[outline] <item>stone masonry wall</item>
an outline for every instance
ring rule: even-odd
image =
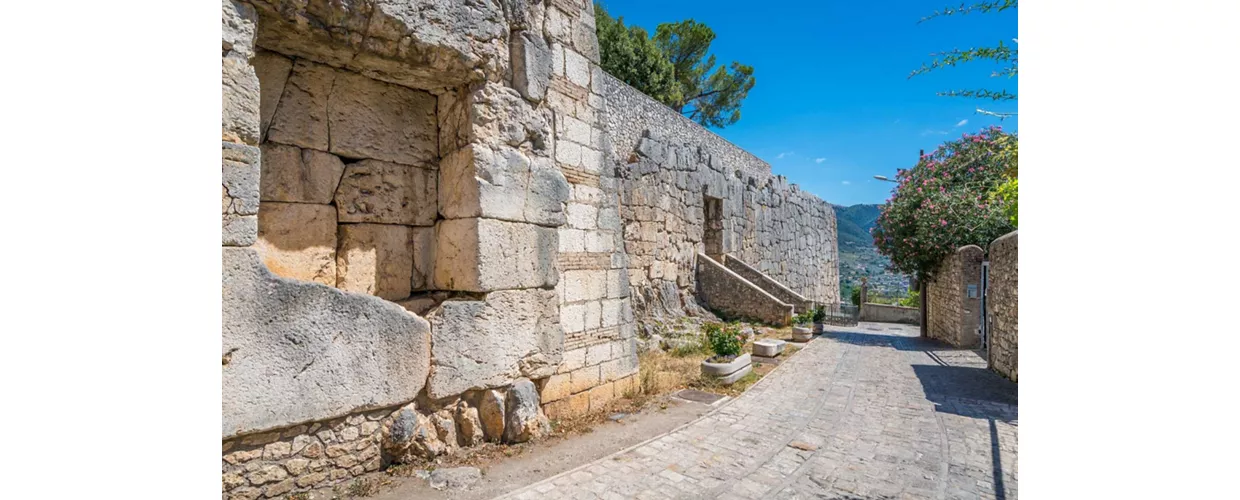
[[[989,343],[988,354],[991,368],[1013,381],[1018,381],[1018,232],[1014,231],[995,240],[989,247],[989,269],[987,297],[987,310]]]
[[[744,278],[781,301],[794,306],[794,314],[798,314],[812,309],[814,305],[812,301],[789,289],[784,285],[760,272],[733,256],[725,255],[722,264],[731,271]]]
[[[721,201],[721,253],[731,254],[812,301],[831,304],[839,302],[838,257],[835,216],[829,204],[770,173],[769,165],[605,73],[603,90],[608,107],[607,127],[612,143],[610,160],[623,175],[622,214],[634,307],[641,317],[676,316],[694,312],[697,305],[693,297],[696,254],[705,252],[706,198]]]
[[[977,330],[980,318],[981,266],[985,252],[975,244],[959,248],[954,254],[947,257],[935,272],[928,284],[927,312],[928,318],[928,337],[940,340],[957,347],[974,347],[978,345]],[[977,291],[976,298],[968,298],[968,285],[974,285]]]
[[[224,486],[226,498],[275,497],[306,488],[329,485],[393,461],[428,458],[486,439],[521,442],[546,431],[547,416],[594,409],[636,385],[636,351],[614,169],[602,168],[606,140],[592,2],[572,0],[323,2],[223,0],[223,208],[224,282]]]
[[[916,307],[905,307],[882,304],[870,303],[865,303],[861,306],[860,317],[860,321],[875,322],[882,322],[901,323],[917,325],[920,324],[920,308]]]
[[[697,298],[701,300],[702,304],[726,320],[741,320],[764,323],[777,326],[785,326],[789,324],[795,308],[790,304],[785,303],[708,256],[699,253],[695,277]]]

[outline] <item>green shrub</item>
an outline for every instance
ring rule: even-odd
[[[813,311],[806,311],[800,314],[794,315],[792,320],[794,325],[806,325],[810,323],[813,319]]]
[[[853,305],[857,306],[861,306],[861,290],[858,288],[853,288],[850,296],[850,300]]]
[[[821,323],[825,321],[826,317],[826,312],[824,307],[820,305],[813,310],[812,320],[816,323]]]
[[[719,357],[734,356],[740,354],[742,346],[741,334],[739,326],[735,325],[724,325],[717,323],[708,323],[704,328],[706,338],[712,352]]]
[[[909,291],[906,297],[899,299],[898,305],[905,307],[920,307],[920,299],[919,292],[914,290],[915,291]]]

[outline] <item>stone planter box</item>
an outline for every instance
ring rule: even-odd
[[[813,324],[813,333],[816,334],[822,334],[824,331],[824,324],[825,323],[817,322]]]
[[[715,379],[718,382],[725,385],[729,385],[749,373],[752,369],[751,355],[747,353],[740,355],[729,363],[713,363],[706,361],[701,362],[701,372],[703,376]]]
[[[813,333],[810,328],[806,327],[795,326],[792,328],[793,334],[793,340],[799,342],[806,342],[813,339]]]
[[[768,339],[756,341],[753,344],[753,356],[772,357],[777,356],[783,352],[786,344],[784,340]]]

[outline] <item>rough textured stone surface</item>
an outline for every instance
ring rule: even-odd
[[[255,69],[260,85],[260,130],[264,140],[292,70],[293,61],[286,57],[266,50],[258,50],[251,62]]]
[[[471,447],[481,444],[485,439],[483,429],[478,410],[474,407],[470,406],[464,401],[460,401],[455,407],[453,411],[458,431],[458,435],[459,441],[462,446]]]
[[[445,446],[444,454],[453,454],[459,445],[453,413],[450,409],[445,408],[433,414],[429,417],[439,439]]]
[[[262,162],[261,195],[263,201],[294,202],[321,204],[331,204],[345,168],[343,162],[336,156],[324,152],[265,142],[262,147]]]
[[[541,411],[537,389],[531,381],[523,379],[514,383],[507,393],[504,440],[511,443],[520,443],[544,435],[549,432],[549,423]]]
[[[770,277],[737,258],[730,255],[724,255],[722,264],[728,269],[774,297],[780,301],[794,306],[794,315],[813,309],[813,302],[788,288],[782,283]]]
[[[927,305],[928,326],[927,335],[931,338],[938,339],[958,347],[976,347],[979,342],[978,330],[980,321],[981,264],[984,259],[984,251],[976,245],[969,245],[961,248],[945,259],[928,282]],[[968,285],[975,287],[976,293],[972,299],[968,295]]]
[[[878,322],[901,323],[917,325],[920,324],[920,307],[905,307],[871,303],[866,303],[861,306],[860,317],[860,321]]]
[[[503,289],[554,286],[558,280],[554,262],[558,245],[556,230],[530,224],[517,223],[488,219],[471,218],[442,220],[437,225],[437,244],[435,253],[434,284],[436,289],[481,292]]]
[[[435,171],[417,167],[375,160],[365,160],[355,163],[347,164],[335,196],[340,222],[365,222],[426,226],[433,225],[436,216],[437,184]]]
[[[447,300],[427,316],[432,326],[434,364],[428,386],[428,396],[437,399],[475,389],[483,389],[502,386],[519,377],[539,378],[553,373],[559,364],[563,342],[554,290],[545,289],[504,290],[488,293],[484,300]]]
[[[447,156],[441,164],[439,200],[440,213],[446,218],[483,217],[553,226],[564,224],[563,204],[569,197],[568,184],[563,175],[548,159],[536,157],[532,159],[514,148],[503,146],[493,149],[476,145],[462,148]]]
[[[428,483],[431,488],[438,490],[465,490],[474,484],[481,480],[481,472],[478,468],[472,467],[456,467],[452,468],[437,468],[429,473]]]
[[[397,411],[387,430],[383,443],[384,450],[398,462],[407,463],[420,459],[429,459],[442,454],[447,450],[444,443],[439,440],[438,434],[430,418],[418,412],[414,404],[409,404]]]
[[[373,295],[392,300],[404,299],[410,295],[414,260],[412,235],[409,226],[381,224],[340,224],[338,235],[339,246],[336,257],[337,271],[336,287],[348,291]]]
[[[1018,381],[1018,232],[1014,231],[997,239],[989,245],[989,263],[988,286],[986,303],[988,322],[988,352],[990,368],[1013,381]]]
[[[784,326],[790,323],[794,308],[792,305],[780,301],[760,288],[745,280],[704,254],[698,254],[697,279],[697,292],[704,305],[727,319],[745,319],[780,326]]]
[[[544,98],[552,72],[552,53],[540,33],[528,31],[523,31],[514,35],[512,47],[513,75],[513,85],[525,98],[535,102],[540,101]]]
[[[413,248],[413,265],[411,286],[412,290],[425,290],[431,287],[435,260],[436,238],[436,228],[432,227],[416,227],[410,228],[411,243]]]
[[[223,253],[223,437],[281,427],[369,408],[379,408],[413,400],[423,387],[429,371],[430,345],[430,324],[394,304],[372,297],[346,293],[327,286],[284,279],[268,273],[254,250],[224,248]]]
[[[264,263],[271,272],[283,277],[335,286],[336,282],[336,259],[337,235],[336,212],[331,206],[295,203],[264,202],[258,216],[258,247]]]
[[[337,73],[332,67],[297,59],[284,86],[283,91],[266,132],[266,138],[274,142],[322,151],[329,151],[328,102],[333,84]]]
[[[379,81],[351,72],[339,72],[329,96],[328,121],[330,133],[330,152],[349,158],[369,158],[410,165],[431,166],[438,160],[436,110],[436,98],[428,93]]]
[[[225,52],[222,62],[222,139],[226,141],[250,144],[259,144],[259,129],[260,83],[258,77],[249,61],[250,54],[231,50]]]
[[[479,415],[485,439],[491,442],[498,442],[502,440],[505,426],[505,394],[497,390],[486,390],[481,393],[478,403],[479,407]]]

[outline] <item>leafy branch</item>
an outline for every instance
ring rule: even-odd
[[[1017,100],[1017,96],[1004,90],[994,91],[986,89],[978,89],[976,90],[954,90],[936,93],[938,96],[957,97],[963,97],[985,99],[989,99],[997,101]]]
[[[964,15],[974,12],[987,13],[992,11],[996,12],[1000,12],[1009,8],[1017,8],[1017,0],[992,0],[990,1],[985,1],[966,6],[963,2],[959,7],[953,8],[949,7],[945,8],[919,20],[918,24],[938,17],[942,17],[954,15]]]
[[[973,48],[966,50],[954,50],[944,53],[934,53],[930,55],[937,58],[928,65],[926,64],[910,73],[909,78],[943,68],[956,66],[963,63],[979,60],[992,60],[998,63],[1010,63],[1010,66],[1003,71],[1010,76],[1017,75],[1018,50],[1009,46],[1005,46],[1001,40],[996,47],[987,47]]]

